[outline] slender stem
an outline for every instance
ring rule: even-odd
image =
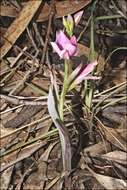
[[[71,145],[69,136],[68,131],[64,125],[62,125],[62,124],[64,120],[64,105],[66,93],[67,93],[69,84],[68,81],[69,72],[71,68],[70,69],[69,61],[65,59],[64,66],[65,67],[64,70],[64,79],[62,91],[60,96],[59,109],[60,120],[62,121],[60,125],[58,126],[59,130],[60,139],[61,143],[62,151],[63,169],[63,170],[65,174],[66,177],[71,171],[71,156],[72,158],[71,151]]]
[[[93,83],[90,81],[85,82],[88,84],[86,84],[87,86],[87,90],[85,98],[85,102],[89,109],[90,108],[91,108],[93,93]],[[95,56],[94,43],[94,25],[93,14],[92,12],[91,25],[91,40],[90,49],[91,47],[90,59],[91,61],[95,60]]]
[[[110,102],[105,105],[101,108],[102,110],[108,107],[109,106],[115,105],[113,104],[123,101],[121,100],[126,100],[127,97],[125,95],[124,97],[118,98],[117,99]]]
[[[100,16],[96,17],[95,21],[106,20],[111,19],[115,19],[122,18],[124,16],[118,15],[107,15],[109,16],[106,15],[104,16]]]
[[[64,80],[63,87],[60,98],[59,108],[59,112],[61,120],[63,121],[63,111],[65,99],[65,96],[67,92],[68,88],[68,80],[66,79],[68,79],[69,65],[68,60],[65,60],[65,65],[64,63],[65,68],[64,75]]]
[[[93,6],[91,12],[91,29],[90,34],[91,32],[90,36],[91,34],[90,47],[91,51],[90,54],[90,58],[89,56],[90,61],[94,61],[96,56],[94,44],[94,12],[96,5],[98,1],[99,0],[95,0],[95,3],[94,1]],[[94,89],[94,87],[93,82],[89,81],[86,82],[87,90],[86,88],[85,102],[88,108],[91,108],[92,104],[92,100]]]

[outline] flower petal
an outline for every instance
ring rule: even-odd
[[[66,51],[63,53],[63,58],[65,59],[69,59],[70,57],[68,51],[64,50]]]
[[[77,46],[77,40],[75,36],[72,36],[70,39],[71,43],[76,46]]]
[[[61,55],[61,51],[58,45],[54,42],[50,42],[55,53],[56,52],[60,57]]]
[[[76,46],[75,46],[70,43],[71,44],[66,44],[64,48],[64,49],[68,51],[70,57],[71,56],[75,55],[77,49]]]
[[[80,11],[74,15],[74,18],[75,24],[76,26],[79,22],[82,16],[84,11]]]
[[[93,76],[89,76],[87,75],[93,71],[95,66],[98,64],[97,61],[92,62],[94,63],[89,63],[83,70],[75,80],[75,81],[78,85],[81,81],[82,83],[82,80],[87,79],[95,79],[95,77]]]
[[[75,36],[73,36],[69,39],[64,33],[61,29],[60,31],[56,32],[56,40],[55,42],[51,42],[51,44],[53,48],[54,51],[59,55],[61,59],[64,58],[68,59],[72,56],[74,56],[77,52],[77,41]]]
[[[82,75],[85,77],[86,76],[93,71],[95,66],[98,64],[97,61],[95,61],[93,62],[88,64],[84,69],[81,74]]]
[[[69,59],[69,55],[68,51],[64,49],[64,50],[61,51],[59,57],[60,55],[60,59]]]
[[[96,76],[91,76],[83,77],[83,76],[79,78],[77,76],[77,79],[75,81],[76,84],[80,84],[83,80],[87,80],[91,79],[92,80],[97,80],[101,78]]]
[[[58,45],[59,47],[60,45],[60,48],[64,49],[65,45],[67,44],[71,44],[71,43],[69,39],[64,33],[61,29],[60,31],[57,31],[56,34],[56,42]]]
[[[67,22],[69,22],[73,24],[73,18],[69,13],[67,17]]]

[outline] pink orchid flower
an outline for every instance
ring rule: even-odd
[[[78,24],[82,16],[84,11],[80,11],[78,12],[74,15],[74,19],[75,25],[79,25]]]
[[[55,52],[59,55],[60,59],[69,59],[70,57],[75,55],[77,51],[77,41],[75,36],[73,36],[70,38],[68,38],[62,30],[58,31],[56,33],[56,40],[55,42],[51,42],[52,47],[54,51]]]
[[[90,79],[94,80],[99,79],[101,78],[99,77],[89,75],[94,69],[97,64],[98,64],[97,61],[94,61],[94,62],[87,64],[89,65],[84,66],[81,64],[72,72],[69,78],[69,81],[73,82],[72,83],[69,89],[71,89],[76,85],[80,83],[84,80],[87,79],[87,80]]]

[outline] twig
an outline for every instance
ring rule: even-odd
[[[114,91],[110,93],[106,96],[93,108],[93,112],[97,111],[96,112],[97,115],[98,111],[99,110],[96,110],[101,104],[102,103],[108,98],[114,94],[119,92],[123,90],[126,86],[126,83],[122,85],[116,89]]]
[[[34,106],[41,105],[47,105],[47,102],[42,101],[38,101],[37,99],[37,101],[23,100],[19,99],[15,97],[10,96],[8,95],[9,96],[2,94],[0,94],[0,98],[6,99],[5,100],[10,102],[16,105],[21,105],[19,104],[28,105],[36,105]]]
[[[16,106],[12,108],[8,109],[7,109],[4,111],[0,112],[0,115],[2,115],[15,110],[16,109],[23,107],[25,105],[18,105],[20,106]]]
[[[112,137],[123,149],[124,150],[126,151],[126,147],[122,144],[112,132],[109,128],[108,130],[108,127],[107,127],[103,124],[99,118],[94,115],[94,119],[95,117],[96,121],[98,121],[98,122],[104,130],[105,131],[107,131]],[[99,124],[98,127],[100,128]]]
[[[85,32],[89,25],[92,17],[92,15],[91,15],[88,20],[85,27],[84,28],[79,35],[77,41],[79,42],[82,37],[84,32]]]
[[[105,105],[101,108],[102,110],[109,106],[111,106],[119,102],[122,102],[124,99],[126,102],[127,97],[125,95],[124,97],[118,98],[115,99],[117,100],[114,100]]]
[[[24,86],[25,81],[27,80],[30,75],[31,71],[29,69],[23,78],[23,80],[20,80],[22,81],[18,83],[13,90],[9,93],[10,95],[16,93],[16,90],[20,88],[18,87]]]
[[[116,10],[123,18],[127,20],[126,14],[125,16],[124,13],[120,10],[119,9],[116,5],[113,0],[111,0],[112,3]]]
[[[39,52],[39,50],[36,44],[30,31],[28,27],[26,29],[29,37],[31,41],[31,42],[33,45],[36,51],[35,58],[36,58]]]
[[[15,151],[19,149],[19,148],[23,148],[36,142],[43,139],[47,138],[47,137],[55,135],[58,130],[57,129],[53,129],[53,130],[48,132],[45,134],[43,134],[38,137],[34,138],[31,140],[24,143],[21,143],[17,145],[14,149],[8,150],[8,151],[3,153],[3,154],[0,155],[0,157],[2,157]]]
[[[12,68],[20,58],[24,53],[27,49],[27,47],[24,47],[23,49],[13,61],[11,62],[10,67]]]
[[[126,80],[125,82],[123,82],[119,84],[108,89],[106,89],[106,90],[94,95],[94,98],[100,96],[109,92],[115,89],[120,87],[121,86],[126,84]],[[105,96],[106,96],[106,95],[105,94]]]
[[[41,63],[39,71],[40,75],[41,74],[43,69],[42,67],[44,63],[47,49],[49,38],[50,33],[51,31],[51,27],[52,21],[54,17],[55,13],[55,4],[54,0],[52,0],[50,8],[50,12],[48,25],[47,32],[45,40],[45,44],[44,44],[42,57],[40,63]]]
[[[42,46],[43,47],[44,46],[44,42],[43,39],[40,34],[38,30],[37,25],[34,21],[33,23],[33,27],[35,31],[36,35]]]

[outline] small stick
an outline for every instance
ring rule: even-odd
[[[3,99],[1,98],[5,99],[5,100],[10,102],[16,105],[22,104],[25,105],[36,105],[34,106],[41,105],[47,105],[47,103],[43,101],[38,101],[24,100],[19,99],[15,97],[9,96],[2,94],[0,94],[0,98]]]
[[[36,36],[39,40],[41,44],[42,48],[44,46],[44,42],[43,39],[40,34],[38,30],[37,25],[34,21],[33,23],[33,27],[36,34]]]
[[[24,86],[25,82],[28,78],[30,75],[31,71],[29,69],[23,78],[23,80],[20,80],[22,81],[18,83],[15,87],[9,94],[10,95],[16,93],[17,90],[22,86]]]
[[[35,56],[36,58],[39,52],[39,50],[36,44],[30,31],[28,27],[26,28],[30,41],[31,39],[31,42],[33,45],[36,51],[36,52]]]
[[[10,67],[12,68],[20,58],[24,53],[27,49],[27,47],[24,47],[22,51],[23,52],[20,52],[16,58],[11,62]]]
[[[52,0],[50,10],[49,20],[48,25],[47,32],[45,40],[45,44],[44,45],[42,57],[40,63],[41,63],[39,71],[40,75],[41,74],[43,69],[42,68],[42,67],[44,63],[47,49],[49,38],[50,33],[51,31],[51,27],[52,21],[54,17],[56,11],[55,8],[55,4],[54,0]]]

